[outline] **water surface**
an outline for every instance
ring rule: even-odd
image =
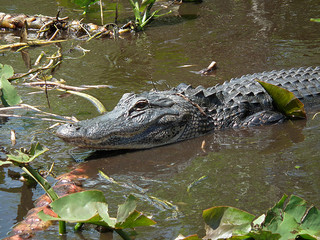
[[[195,233],[204,236],[204,224],[201,219],[202,210],[215,205],[231,205],[260,215],[285,194],[295,194],[320,207],[319,174],[319,145],[320,117],[310,120],[317,109],[309,110],[308,120],[290,122],[280,125],[238,130],[226,129],[195,139],[167,146],[141,151],[123,153],[116,155],[105,152],[84,163],[77,164],[68,152],[75,149],[61,141],[48,128],[52,123],[27,119],[8,118],[3,120],[0,130],[0,151],[4,152],[21,147],[28,147],[31,140],[36,139],[49,148],[50,152],[35,161],[34,166],[45,168],[55,161],[55,173],[62,174],[77,166],[85,168],[91,178],[83,184],[88,188],[96,188],[104,191],[112,213],[116,211],[116,206],[124,201],[124,197],[133,192],[142,197],[137,208],[151,215],[158,224],[154,227],[138,229],[138,239],[174,239],[180,233],[187,235]],[[129,38],[113,40],[101,39],[88,42],[73,40],[63,44],[64,62],[54,75],[58,79],[63,78],[69,85],[94,84],[108,84],[114,88],[87,91],[104,103],[108,110],[112,110],[124,92],[141,92],[155,88],[159,90],[167,89],[183,82],[194,86],[201,85],[208,87],[243,74],[303,66],[316,66],[320,64],[320,24],[309,22],[310,17],[320,17],[320,6],[317,0],[283,1],[236,1],[206,0],[200,4],[185,4],[175,7],[175,12],[155,21],[143,32]],[[44,192],[39,188],[30,188],[16,179],[11,172],[20,171],[13,167],[1,167],[0,172],[0,237],[5,237],[11,226],[22,219],[34,200]],[[18,90],[24,102],[58,114],[76,116],[79,120],[98,116],[96,109],[84,99],[74,96],[59,98],[59,92],[48,92],[52,109],[48,109],[44,94],[27,94],[36,91],[19,85]],[[31,0],[28,5],[20,1],[11,2],[1,1],[0,11],[11,13],[41,14],[54,16],[58,8],[63,7],[63,13],[73,18],[82,18],[76,6],[65,1],[45,1]],[[19,53],[7,52],[1,54],[0,63],[12,65],[16,73],[27,71]],[[68,233],[68,238],[104,239],[111,237],[87,228],[82,234]],[[217,62],[218,68],[214,75],[205,77],[194,73],[204,68],[213,60]],[[42,50],[51,55],[58,49],[54,45],[29,50],[33,62]],[[121,0],[119,22],[125,23],[130,16],[130,5]],[[53,226],[48,231],[37,233],[37,238],[56,239],[57,226]],[[97,174],[100,169],[118,182],[127,183],[126,187],[111,184]],[[99,9],[94,6],[85,21],[100,23]],[[76,59],[67,59],[80,57],[83,53],[72,50],[76,44],[91,51],[83,57]],[[150,196],[171,202],[174,206],[168,207],[158,202],[150,203]],[[11,128],[17,132],[17,145],[11,148],[10,135]],[[206,177],[187,192],[187,186],[202,176]],[[113,21],[113,14],[105,15],[106,21]],[[1,43],[11,40],[1,35]],[[205,153],[200,147],[205,139]],[[114,6],[104,1],[106,8]]]

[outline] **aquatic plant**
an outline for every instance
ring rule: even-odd
[[[49,150],[45,147],[38,143],[32,143],[29,150],[25,149],[16,150],[17,155],[12,155],[8,154],[7,156],[8,160],[6,161],[0,161],[0,166],[2,165],[9,164],[13,164],[19,167],[32,178],[43,188],[50,198],[53,201],[59,198],[58,196],[49,183],[45,178],[41,176],[42,175],[29,164],[36,158],[42,154]],[[64,221],[60,221],[59,224],[59,233],[62,234],[66,232],[66,228],[65,223]]]
[[[310,21],[315,22],[320,22],[320,18],[311,18]]]
[[[117,218],[111,218],[108,213],[108,205],[102,192],[97,190],[89,190],[70,194],[63,197],[59,197],[47,180],[36,170],[31,167],[30,163],[42,154],[49,150],[41,145],[40,143],[32,143],[29,150],[23,149],[17,150],[15,155],[7,154],[8,161],[0,161],[0,165],[11,164],[18,166],[37,182],[46,192],[52,201],[50,205],[53,211],[56,215],[55,217],[46,214],[42,211],[38,213],[39,217],[44,221],[59,221],[59,233],[62,234],[66,233],[66,222],[73,223],[79,223],[75,226],[75,230],[79,230],[83,223],[89,223],[105,227],[111,231],[115,231],[124,239],[132,239],[122,230],[128,228],[134,228],[140,226],[149,226],[157,223],[142,213],[136,210],[136,198],[130,194],[125,203],[118,206]]]
[[[152,12],[151,9],[156,1],[157,0],[142,0],[141,4],[139,6],[139,1],[137,0],[129,0],[129,4],[130,2],[135,18],[135,23],[137,32],[138,31],[143,30],[146,24],[150,23],[152,20],[161,16],[171,13],[171,11],[159,15],[157,13],[162,10],[160,9],[156,10]]]
[[[4,106],[12,106],[20,103],[21,99],[16,90],[11,84],[8,80],[9,78],[13,76],[14,72],[12,67],[9,65],[4,65],[0,64],[0,91],[1,101]]]
[[[105,227],[109,230],[115,231],[124,239],[131,239],[122,229],[129,228],[134,228],[140,226],[149,226],[157,223],[140,212],[136,210],[136,198],[132,195],[129,196],[124,203],[118,206],[117,217],[115,218],[110,217],[108,213],[108,205],[102,192],[97,190],[89,190],[87,191],[79,192],[62,197],[52,202],[50,205],[55,213],[59,214],[59,217],[53,217],[46,214],[42,211],[38,214],[41,219],[45,221],[52,220],[64,221],[72,223],[87,223]],[[76,225],[76,229],[78,230],[79,225]]]
[[[314,206],[309,206],[305,200],[297,196],[293,195],[288,199],[288,195],[284,195],[275,205],[264,214],[258,217],[236,208],[227,206],[219,206],[210,208],[203,211],[203,218],[205,223],[206,235],[203,239],[210,239],[214,240],[219,239],[232,239],[236,240],[245,239],[261,239],[276,240],[299,239],[310,239],[315,240],[319,239],[320,233],[320,211]],[[186,238],[178,238],[181,239],[201,239],[197,236],[193,235]]]

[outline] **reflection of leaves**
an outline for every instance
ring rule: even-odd
[[[72,0],[74,3],[83,8],[86,8],[90,5],[98,1],[99,0]]]
[[[12,67],[8,65],[4,65],[0,64],[0,92],[2,104],[5,106],[10,106],[18,104],[21,102],[21,99],[17,93],[15,88],[12,86],[8,80],[12,75],[13,77],[14,72]]]
[[[268,93],[272,98],[279,111],[283,113],[285,115],[290,118],[306,118],[306,113],[304,109],[304,105],[298,98],[297,99],[293,93],[285,89],[275,85],[261,81],[258,81],[262,86]]]
[[[72,0],[72,2],[73,2],[82,8],[84,8],[83,14],[84,16],[87,12],[90,5],[98,1],[99,0]]]

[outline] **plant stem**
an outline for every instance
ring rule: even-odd
[[[103,17],[104,19],[103,15],[103,11],[102,0],[100,0],[100,5],[101,19],[101,25],[105,25],[103,23]]]
[[[82,227],[84,223],[77,223],[74,228],[75,231],[79,231]]]
[[[19,168],[20,167],[29,175],[43,188],[50,198],[53,201],[59,198],[59,197],[46,179],[45,179],[35,170],[28,164],[19,164]],[[66,225],[65,221],[59,221],[59,234],[65,234],[66,232]]]
[[[121,239],[128,240],[132,240],[128,234],[121,229],[113,229],[123,238]]]
[[[66,222],[64,221],[59,221],[59,233],[60,235],[65,234],[66,234]]]
[[[20,164],[23,166],[20,166],[22,169],[23,170],[29,175],[43,188],[50,198],[53,201],[59,198],[58,196],[46,179],[45,179],[35,170],[29,165],[27,164]]]

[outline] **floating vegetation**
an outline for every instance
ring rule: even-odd
[[[30,165],[32,161],[44,153],[49,150],[38,143],[32,143],[29,150],[23,149],[17,150],[15,155],[7,154],[7,161],[0,161],[0,166],[9,164],[13,164],[19,167],[23,170],[39,184],[45,191],[50,199],[42,201],[43,206],[32,210],[32,219],[30,219],[18,224],[18,229],[13,228],[13,233],[24,234],[28,233],[29,235],[35,230],[43,230],[49,226],[51,221],[59,221],[59,233],[62,234],[66,233],[66,222],[79,224],[75,225],[75,230],[79,231],[83,223],[87,223],[105,227],[111,231],[115,231],[124,239],[132,239],[122,230],[128,228],[135,228],[141,226],[149,226],[157,223],[142,213],[136,210],[136,198],[130,194],[124,204],[119,205],[116,219],[108,215],[108,205],[103,193],[97,190],[91,190],[85,191],[81,188],[73,188],[73,193],[68,191],[68,184],[70,188],[74,184],[72,180],[76,180],[83,176],[83,174],[74,174],[72,170],[68,175],[63,175],[57,178],[65,180],[53,188],[45,178],[36,170]],[[61,186],[63,190],[59,193],[64,197],[59,196],[56,191]],[[37,228],[35,229],[33,225],[33,221],[37,222]],[[34,213],[39,215],[40,221],[37,217]],[[52,171],[53,165],[49,171]],[[47,206],[50,202],[50,207]]]
[[[249,213],[233,207],[225,206],[219,206],[210,208],[203,211],[203,218],[205,223],[206,235],[203,239],[209,239],[213,240],[220,239],[232,239],[236,240],[245,239],[261,239],[276,240],[299,239],[310,239],[315,240],[319,239],[320,231],[320,211],[314,206],[309,206],[305,200],[292,194],[290,198],[285,194],[267,213],[257,217]],[[193,235],[185,238],[181,237],[177,239],[189,240],[190,239],[199,239],[197,235]]]

